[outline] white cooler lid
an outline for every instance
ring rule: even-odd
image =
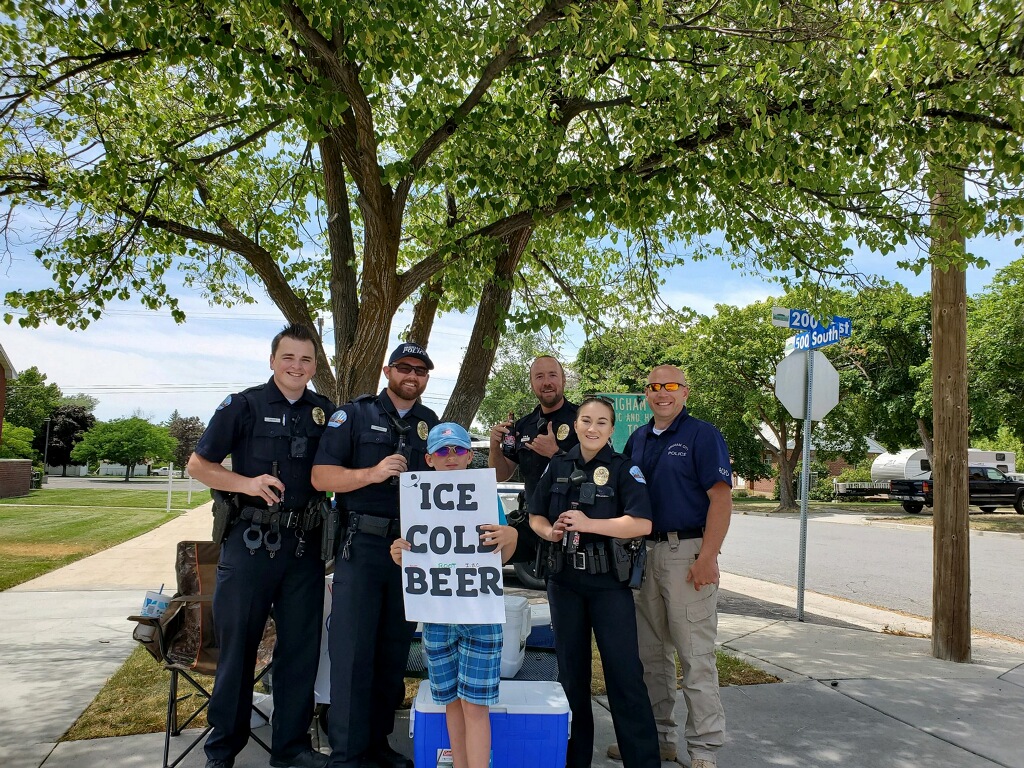
[[[569,704],[560,683],[549,681],[527,681],[501,680],[499,686],[499,703],[490,707],[491,712],[506,712],[510,714],[527,714],[550,715],[570,714]],[[429,713],[444,713],[446,708],[433,702],[428,681],[421,681],[413,707],[416,712]]]

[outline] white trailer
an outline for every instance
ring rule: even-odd
[[[872,462],[871,473],[872,481],[879,482],[897,479],[926,479],[931,477],[932,468],[925,449],[902,449],[897,453],[882,453]],[[1016,472],[1015,453],[1011,451],[990,451],[971,448],[968,451],[968,463],[972,466],[985,466],[994,467],[1005,473]]]

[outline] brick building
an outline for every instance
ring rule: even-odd
[[[0,459],[0,498],[4,497],[24,495],[30,491],[32,466],[31,461],[24,459]],[[0,439],[2,439],[2,428],[6,402],[6,391],[8,381],[12,380],[17,376],[17,372],[2,346],[0,344]]]

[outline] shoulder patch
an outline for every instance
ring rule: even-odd
[[[327,425],[328,428],[336,428],[341,426],[347,421],[348,415],[343,409],[338,409],[331,417]]]
[[[217,406],[216,410],[221,410],[229,405],[232,401],[232,396],[228,395],[221,403],[221,404]]]
[[[646,484],[646,481],[642,472],[640,468],[634,465],[629,471],[630,475],[640,484]]]

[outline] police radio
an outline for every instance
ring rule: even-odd
[[[393,423],[399,435],[395,453],[404,456],[408,462],[411,456],[411,449],[407,442],[406,436],[412,427],[403,421],[395,419]],[[397,485],[399,481],[399,476],[392,476],[389,481],[393,485]]]

